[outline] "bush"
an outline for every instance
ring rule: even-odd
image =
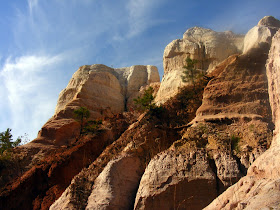
[[[240,137],[236,136],[233,134],[232,136],[231,134],[230,141],[231,151],[235,151],[237,155],[240,151],[239,145],[240,139]]]
[[[74,113],[76,120],[80,122],[80,132],[79,136],[80,136],[91,133],[95,133],[99,128],[102,123],[102,120],[92,120],[88,121],[89,116],[90,118],[90,113],[88,109],[85,107],[79,107],[78,109],[74,110]]]
[[[154,108],[156,106],[153,102],[154,98],[153,93],[154,91],[152,87],[150,87],[144,91],[144,95],[140,97],[139,95],[135,100],[134,98],[134,104],[136,105],[137,109],[138,110],[142,112],[149,110],[152,108]]]
[[[102,120],[89,120],[91,121],[87,121],[83,129],[82,133],[85,134],[92,133],[92,134],[97,132],[97,131],[100,127],[101,123],[102,125]]]

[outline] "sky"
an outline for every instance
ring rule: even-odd
[[[11,127],[14,138],[27,134],[30,140],[36,138],[38,131],[54,113],[55,108],[59,93],[62,89],[66,87],[74,72],[82,65],[101,64],[116,68],[137,65],[156,65],[162,78],[163,72],[162,56],[165,48],[172,40],[182,38],[184,32],[189,28],[196,26],[210,28],[216,31],[223,31],[230,30],[236,33],[246,34],[249,29],[256,25],[261,18],[269,14],[280,20],[280,0],[236,0],[232,1],[212,0],[116,0],[6,0],[0,0],[0,114],[0,133]]]

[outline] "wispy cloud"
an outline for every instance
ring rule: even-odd
[[[51,87],[48,83],[49,83],[48,71],[49,69],[59,65],[64,59],[63,55],[51,56],[36,56],[32,55],[30,56],[24,56],[13,59],[11,58],[7,59],[0,72],[0,81],[2,84],[2,90],[6,90],[1,94],[2,99],[6,101],[8,106],[9,118],[5,118],[10,121],[10,127],[15,129],[15,136],[19,136],[26,132],[33,131],[29,133],[31,138],[35,137],[43,122],[50,118],[54,108],[53,106],[57,98],[49,94]],[[1,128],[5,129],[3,123],[5,122],[1,122]]]
[[[33,13],[33,9],[38,5],[38,0],[28,0],[28,4],[29,10],[31,14]]]
[[[5,111],[0,120],[0,132],[10,126],[13,130],[15,135],[21,135],[25,132],[29,133],[31,139],[36,137],[36,134],[40,128],[53,113],[59,91],[66,86],[71,76],[78,67],[85,64],[101,63],[120,67],[125,63],[129,65],[142,64],[161,64],[162,53],[155,49],[156,53],[147,53],[146,42],[143,38],[139,41],[138,36],[155,25],[160,24],[162,20],[154,16],[154,11],[168,0],[121,0],[117,2],[86,0],[51,0],[47,1],[35,0],[26,0],[26,7],[16,8],[11,22],[13,35],[13,41],[9,51],[2,60],[3,65],[0,69],[0,97],[4,99],[0,104],[0,108]],[[141,45],[142,51],[136,49],[136,45]]]

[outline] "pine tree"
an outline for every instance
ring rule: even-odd
[[[0,133],[0,154],[2,154],[6,151],[8,151],[13,148],[17,146],[21,143],[21,138],[19,137],[15,140],[17,141],[13,141],[11,131],[10,127],[9,129],[8,127],[6,131]]]
[[[80,122],[80,137],[83,133],[83,131],[87,120],[90,116],[90,114],[89,110],[85,107],[81,107],[79,108],[75,110],[74,109],[74,113],[76,120]]]

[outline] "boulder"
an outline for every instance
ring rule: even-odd
[[[258,25],[252,28],[246,35],[244,39],[244,46],[243,53],[247,53],[250,49],[255,48],[261,47],[261,45],[266,44],[271,44],[271,41],[273,36],[280,27],[280,21],[271,16],[267,16],[265,17],[259,21]]]
[[[141,176],[143,172],[143,166],[141,166],[141,162],[138,157],[129,155],[118,157],[118,158],[109,162],[102,172],[96,179],[94,183],[93,189],[88,199],[86,210],[93,209],[98,209],[102,210],[109,209],[132,209],[133,207],[135,195],[137,191],[138,186]]]

